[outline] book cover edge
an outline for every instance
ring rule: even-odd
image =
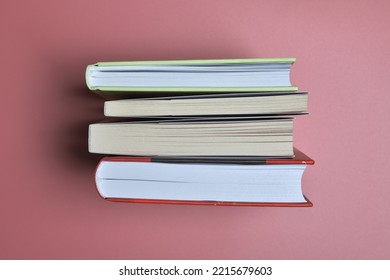
[[[98,62],[94,65],[101,66],[125,66],[130,65],[128,66],[139,65],[169,65],[171,64],[180,65],[186,64],[186,65],[213,64],[225,64],[227,63],[232,64],[255,63],[294,63],[297,59],[293,57],[279,58],[242,58],[220,59],[194,59],[172,60],[152,60],[130,61],[114,61]]]

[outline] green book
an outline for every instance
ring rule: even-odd
[[[137,61],[101,62],[87,66],[86,73],[86,82],[89,89],[98,93],[109,99],[154,96],[179,95],[191,93],[201,94],[214,93],[266,92],[279,91],[297,91],[297,87],[291,85],[290,78],[291,65],[295,62],[295,58],[251,58],[247,59],[220,59],[186,60]]]

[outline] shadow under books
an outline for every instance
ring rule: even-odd
[[[82,85],[74,85],[74,83],[79,84],[83,82],[81,77],[81,81],[77,79],[68,80],[68,84],[62,80],[65,85],[58,89],[56,97],[51,104],[58,108],[58,112],[52,116],[52,119],[47,121],[50,125],[50,137],[43,142],[47,144],[47,150],[50,156],[60,160],[55,161],[62,168],[69,172],[73,172],[83,170],[93,171],[102,155],[90,154],[88,151],[88,128],[89,124],[99,121],[103,119],[102,108],[103,110],[103,102],[101,98],[90,92],[87,88]]]

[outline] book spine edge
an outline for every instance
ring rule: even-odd
[[[147,199],[142,199],[120,198],[106,198],[105,200],[112,202],[132,203],[151,204],[161,204],[184,205],[192,205],[215,206],[235,206],[268,207],[311,207],[314,205],[308,200],[305,202],[293,203],[287,202],[289,203],[280,203],[258,202],[238,202],[216,201],[201,201],[179,200],[169,200]]]

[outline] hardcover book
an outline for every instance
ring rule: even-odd
[[[290,76],[291,65],[295,62],[295,58],[253,58],[249,59],[221,59],[187,60],[141,61],[101,62],[87,66],[86,73],[86,81],[88,88],[109,99],[124,98],[131,98],[143,96],[168,95],[193,92],[199,93],[232,92],[289,91],[296,91],[297,87],[291,85]]]
[[[96,170],[95,179],[99,195],[106,200],[117,202],[155,203],[170,204],[216,205],[225,206],[280,206],[309,207],[313,205],[303,194],[301,184],[302,175],[307,165],[314,164],[314,161],[296,149],[294,159],[254,159],[246,164],[237,164],[234,160],[221,162],[217,160],[213,163],[173,163],[166,159],[151,157],[106,157],[101,160]]]

